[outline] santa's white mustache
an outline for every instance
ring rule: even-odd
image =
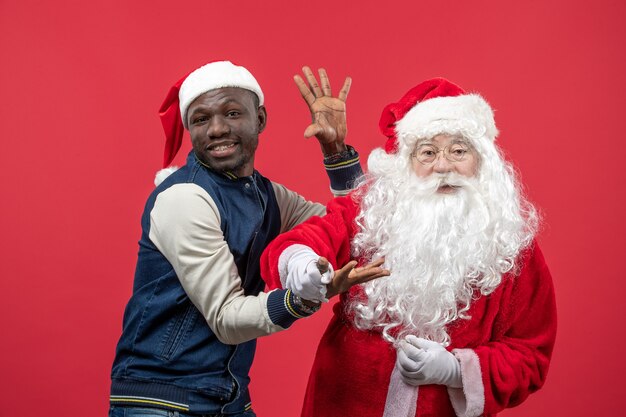
[[[453,172],[447,173],[434,173],[426,177],[415,178],[416,182],[420,184],[420,188],[426,193],[430,192],[434,193],[441,187],[447,186],[463,188],[464,187],[474,187],[473,181],[469,178]]]

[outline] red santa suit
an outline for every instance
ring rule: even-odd
[[[458,319],[446,327],[451,339],[449,349],[460,362],[463,388],[451,388],[441,385],[421,385],[418,390],[416,416],[492,416],[506,408],[518,405],[544,384],[556,334],[556,311],[552,280],[539,246],[535,243],[518,255],[516,271],[504,275],[498,288],[486,297],[477,293],[468,312],[470,319]],[[334,316],[320,342],[309,380],[302,413],[302,417],[379,417],[383,415],[388,397],[388,388],[396,357],[396,350],[375,331],[363,331],[356,329],[345,307],[350,297],[359,297],[360,289],[354,286],[334,307]],[[270,289],[281,287],[280,274],[280,255],[290,246],[296,244],[309,246],[319,255],[327,258],[336,269],[350,261],[350,243],[357,231],[354,220],[359,210],[359,204],[350,196],[335,199],[328,204],[326,216],[313,218],[279,237],[267,248],[262,257],[262,275]]]

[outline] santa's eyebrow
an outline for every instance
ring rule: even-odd
[[[457,134],[455,135],[451,135],[451,142],[454,143],[460,142],[469,143],[470,141],[469,139],[461,134]]]
[[[461,135],[453,135],[452,137],[451,135],[450,145],[455,144],[461,144],[469,146],[471,146],[471,142],[468,139]],[[415,145],[416,146],[429,145],[434,146],[438,146],[434,143],[433,138],[421,138],[423,139],[418,139]]]
[[[434,145],[432,138],[425,138],[423,139],[418,139],[416,143],[416,146],[427,145]]]

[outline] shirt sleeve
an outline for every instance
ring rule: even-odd
[[[321,216],[325,214],[326,210],[324,205],[306,200],[299,194],[286,188],[286,187],[280,184],[272,182],[272,184],[280,211],[281,221],[281,233],[290,230],[307,219],[313,216]]]
[[[356,183],[363,175],[362,166],[361,168],[359,155],[355,149],[351,146],[347,144],[347,150],[339,153],[324,157],[324,165],[330,181],[330,189],[334,196],[346,196],[351,190],[355,188]]]
[[[458,416],[468,417],[494,415],[504,409],[518,405],[544,385],[556,336],[556,306],[553,285],[551,276],[539,247],[535,245],[523,255],[523,263],[518,275],[510,278],[510,283],[505,284],[501,310],[490,342],[471,349],[456,349],[452,351],[461,363],[463,389],[448,389],[452,404]]]
[[[288,291],[282,290],[251,296],[245,296],[235,262],[220,227],[220,214],[213,200],[205,190],[194,184],[177,184],[160,193],[150,214],[151,224],[149,238],[172,265],[185,291],[220,341],[227,344],[237,344],[287,328],[297,319],[308,315],[294,304],[293,295]]]

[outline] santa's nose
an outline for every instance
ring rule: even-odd
[[[451,172],[454,168],[454,164],[446,158],[441,154],[438,154],[437,158],[434,163],[433,167],[433,171],[439,173],[444,173]]]

